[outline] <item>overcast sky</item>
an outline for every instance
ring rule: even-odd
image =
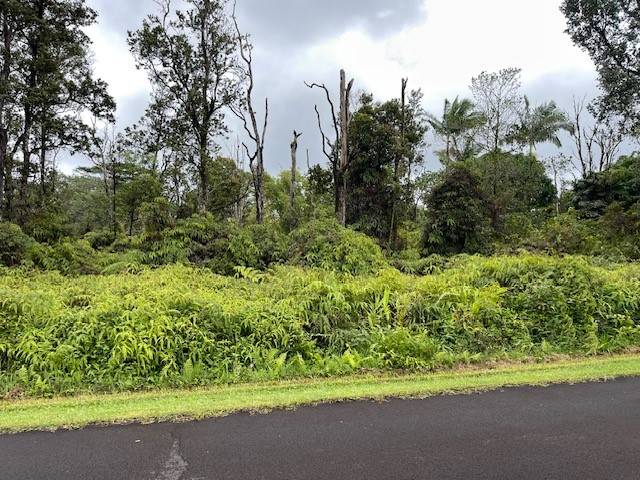
[[[588,56],[572,44],[565,32],[565,21],[559,10],[559,0],[237,0],[241,28],[252,35],[258,97],[268,95],[272,109],[266,148],[267,169],[273,173],[287,168],[292,129],[302,130],[301,151],[309,148],[312,165],[322,160],[313,104],[325,107],[320,92],[307,90],[303,81],[325,82],[337,88],[338,70],[343,67],[355,80],[355,88],[372,92],[378,100],[398,97],[401,77],[409,77],[410,88],[421,88],[425,95],[424,106],[430,112],[439,114],[445,97],[467,96],[471,78],[484,70],[493,71],[508,67],[522,67],[524,90],[535,102],[554,100],[564,108],[570,108],[573,96],[596,95],[595,69]],[[117,120],[121,128],[138,120],[148,102],[149,86],[145,73],[136,70],[126,43],[126,31],[138,28],[144,16],[157,8],[153,0],[87,0],[99,13],[98,24],[89,30],[94,46],[96,75],[110,83],[110,91],[118,103]],[[228,152],[233,141],[221,139],[224,153]],[[81,159],[77,158],[63,167],[68,170]]]

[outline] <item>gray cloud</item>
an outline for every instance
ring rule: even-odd
[[[126,31],[137,28],[145,16],[150,13],[157,11],[157,6],[153,0],[88,0],[87,4],[99,13],[98,23],[110,30],[126,33]]]
[[[423,15],[423,0],[347,0],[237,0],[238,14],[247,30],[262,42],[273,43],[279,46],[300,47],[312,42],[341,33],[345,30],[358,26],[366,29],[370,35],[376,37],[383,36],[420,21]],[[89,0],[88,4],[100,13],[100,22],[109,28],[118,31],[136,28],[145,15],[157,11],[157,5],[151,0]]]
[[[424,14],[422,0],[290,0],[238,0],[238,12],[250,33],[261,41],[291,48],[300,47],[327,37],[337,35],[350,28],[361,27],[372,37],[384,36],[421,21]]]
[[[324,163],[325,159],[320,150],[321,144],[313,105],[317,102],[322,110],[325,106],[323,96],[318,91],[310,92],[302,81],[319,81],[337,87],[338,64],[309,67],[308,77],[294,77],[286,74],[289,61],[282,51],[292,52],[333,37],[349,29],[358,27],[365,29],[370,36],[379,38],[422,20],[424,0],[404,0],[393,2],[386,0],[238,0],[238,14],[242,29],[252,35],[254,41],[261,51],[269,52],[269,62],[264,62],[256,55],[256,67],[258,95],[269,95],[271,107],[269,128],[265,156],[268,170],[274,173],[287,167],[289,160],[289,141],[294,128],[304,133],[300,147],[303,156],[302,167],[306,164],[305,149],[310,149],[311,164]],[[88,0],[89,5],[98,11],[100,27],[123,37],[127,31],[137,29],[146,15],[158,11],[154,0]],[[140,118],[148,102],[146,95],[140,95],[133,98],[119,100],[117,117],[120,128],[132,124]],[[234,137],[222,141],[224,154],[234,142]]]
[[[399,31],[408,26],[424,22],[426,0],[238,0],[238,13],[242,30],[251,34],[256,47],[255,70],[257,78],[256,105],[268,94],[270,102],[270,119],[266,150],[266,166],[271,173],[276,173],[289,166],[289,144],[293,128],[304,133],[300,146],[301,166],[305,166],[305,150],[309,148],[311,164],[324,163],[313,104],[317,103],[323,112],[327,110],[321,91],[311,91],[304,86],[303,81],[325,82],[336,92],[339,63],[330,61],[314,62],[303,59],[307,48],[330,40],[350,29],[361,28],[371,37],[380,39]],[[570,109],[573,96],[594,96],[596,92],[595,77],[584,74],[573,74],[564,72],[540,77],[524,86],[525,91],[535,103],[553,99],[564,109]],[[89,4],[98,11],[101,28],[125,39],[127,30],[138,29],[145,15],[158,11],[154,0],[88,0]],[[144,111],[148,101],[146,95],[141,94],[134,97],[120,100],[117,114],[119,126],[123,127],[137,121]],[[237,133],[242,131],[233,124],[232,138],[221,140],[222,153],[229,153]],[[376,78],[356,78],[357,88],[375,87]],[[427,97],[424,103],[437,106],[434,114],[440,111],[442,99]],[[428,79],[412,78],[417,88]],[[182,0],[173,0],[176,5]]]

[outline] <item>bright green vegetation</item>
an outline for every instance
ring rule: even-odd
[[[275,408],[285,408],[305,404],[362,399],[378,400],[393,397],[423,397],[447,393],[482,391],[509,386],[534,385],[609,379],[617,377],[640,375],[640,355],[625,356],[558,362],[547,364],[519,365],[487,370],[474,370],[458,372],[404,375],[363,375],[332,379],[320,379],[248,385],[238,385],[198,389],[126,394],[92,395],[69,398],[42,399],[0,403],[0,431],[11,432],[39,429],[51,429],[81,427],[89,424],[122,423],[136,421],[191,419],[220,416],[239,411],[262,411]]]
[[[623,351],[640,345],[640,264],[597,264],[584,259],[523,255],[519,257],[456,257],[432,266],[433,273],[422,277],[407,275],[387,266],[374,273],[351,276],[324,270],[281,266],[265,272],[239,267],[237,278],[217,275],[206,269],[177,265],[128,273],[68,277],[55,272],[42,273],[7,268],[0,277],[0,396],[67,394],[207,385],[298,377],[344,375],[366,370],[400,370],[423,371],[492,359],[543,358],[557,353],[588,354]]]
[[[146,392],[196,387],[241,393],[238,401],[179,410],[175,398],[147,414],[127,410],[130,419],[207,413],[363,395],[429,393],[420,377],[409,377],[406,392],[393,380],[336,380],[349,375],[429,372],[488,361],[544,360],[557,354],[586,356],[640,348],[640,154],[628,151],[640,134],[637,13],[612,2],[563,0],[562,7],[571,39],[589,53],[599,69],[602,96],[566,114],[553,100],[532,104],[522,86],[520,68],[481,73],[470,80],[471,98],[446,99],[441,114],[428,113],[420,86],[428,79],[403,80],[396,99],[349,95],[370,82],[341,73],[341,90],[309,82],[308,105],[315,103],[322,143],[304,126],[302,104],[290,105],[294,141],[275,137],[254,95],[249,37],[231,16],[230,0],[186,0],[178,7],[162,1],[126,39],[133,59],[149,76],[153,93],[141,118],[132,126],[115,123],[116,106],[106,83],[93,74],[88,28],[100,19],[85,0],[4,0],[0,13],[5,39],[0,71],[0,399]],[[265,387],[233,387],[228,385],[278,380],[318,386],[319,394],[283,397],[281,392],[256,405],[241,399]],[[74,152],[85,159],[72,175],[64,175],[55,160]],[[560,148],[569,141],[577,147],[572,158],[557,150],[547,157],[538,154],[543,143]],[[452,382],[442,389],[468,387],[453,376],[427,377],[423,382]],[[116,418],[97,414],[61,424]],[[128,397],[111,397],[114,411]],[[239,4],[241,18],[257,13]],[[245,122],[227,124],[231,111]],[[428,171],[434,156],[443,168]],[[469,388],[501,385],[482,381]],[[291,154],[290,168],[282,163]]]

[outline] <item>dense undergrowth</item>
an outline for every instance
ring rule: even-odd
[[[196,385],[312,375],[338,375],[366,369],[426,369],[490,359],[541,357],[556,353],[596,354],[640,346],[640,266],[631,264],[607,264],[576,257],[555,258],[531,255],[507,257],[454,257],[445,261],[430,261],[427,276],[408,275],[380,264],[377,272],[353,275],[306,267],[278,266],[266,271],[238,266],[235,277],[218,275],[208,269],[178,264],[154,269],[137,265],[136,272],[110,274],[66,276],[57,272],[39,272],[25,268],[4,269],[0,275],[0,396],[29,395]]]

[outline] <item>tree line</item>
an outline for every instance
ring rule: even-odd
[[[0,72],[0,215],[43,242],[102,230],[115,237],[142,233],[151,222],[156,230],[169,227],[178,219],[204,214],[241,224],[274,222],[288,232],[309,220],[334,216],[340,224],[365,232],[391,251],[406,249],[419,231],[421,250],[442,253],[485,251],[489,240],[532,236],[517,229],[523,225],[539,225],[574,209],[601,218],[610,204],[624,204],[623,215],[632,216],[634,192],[594,209],[602,185],[608,184],[611,171],[637,175],[618,154],[625,139],[636,137],[639,114],[637,53],[633,46],[638,34],[639,10],[632,1],[565,0],[562,5],[571,38],[590,53],[599,70],[602,96],[591,103],[576,97],[572,112],[563,112],[553,100],[534,105],[523,91],[519,68],[481,73],[470,81],[471,98],[446,99],[441,114],[425,112],[422,92],[407,79],[399,79],[397,98],[381,102],[368,93],[357,93],[358,82],[341,69],[338,90],[309,78],[305,83],[316,100],[315,112],[324,162],[301,169],[299,138],[308,132],[291,132],[291,168],[274,177],[266,171],[265,144],[270,137],[270,99],[257,97],[251,38],[241,30],[233,5],[225,0],[188,0],[178,9],[168,0],[160,0],[138,29],[128,33],[128,45],[138,68],[147,72],[152,88],[150,103],[139,122],[122,129],[114,123],[115,102],[91,68],[90,40],[84,30],[99,19],[84,0],[5,0],[1,3],[2,49]],[[57,169],[60,156],[79,153],[91,161],[72,176],[65,176]],[[539,156],[538,146],[545,143],[561,147],[563,138],[571,140],[575,155]],[[427,170],[428,135],[433,136],[442,170],[433,173]],[[221,152],[221,138],[239,138],[232,152]]]

